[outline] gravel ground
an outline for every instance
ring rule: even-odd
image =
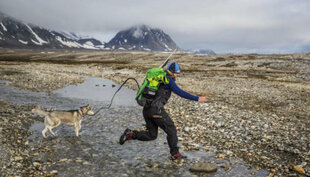
[[[176,124],[181,141],[182,147],[185,151],[207,150],[212,147],[216,147],[216,154],[219,159],[241,158],[247,162],[249,167],[262,168],[270,172],[270,176],[310,176],[310,170],[310,54],[274,55],[205,55],[177,54],[172,58],[180,63],[183,72],[177,82],[184,90],[201,95],[207,95],[209,99],[208,103],[201,104],[189,101],[173,96],[166,107]],[[151,67],[158,66],[168,54],[162,53],[72,53],[67,54],[59,53],[50,54],[30,53],[6,53],[0,57],[0,79],[7,80],[6,85],[19,87],[27,90],[48,92],[67,85],[80,83],[85,81],[75,74],[100,77],[110,79],[120,83],[128,77],[136,77],[141,84],[146,69]],[[32,158],[32,155],[22,154],[27,144],[20,136],[27,136],[32,133],[23,124],[30,125],[29,121],[24,121],[23,117],[30,117],[28,112],[33,105],[23,105],[17,106],[1,101],[1,152],[11,152],[3,154],[1,162],[2,171],[11,170],[43,174],[42,169],[32,164],[23,163],[25,158]],[[134,84],[130,82],[129,87],[136,88]],[[63,64],[58,61],[68,61]],[[16,132],[16,136],[9,136]],[[17,129],[11,127],[22,127]]]
[[[29,105],[19,105],[15,106],[8,103],[0,99],[0,112],[1,116],[0,125],[0,155],[1,176],[16,176],[20,175],[24,176],[31,175],[43,175],[42,169],[37,168],[36,163],[32,164],[32,160],[35,156],[29,148],[29,142],[27,138],[33,133],[28,129],[35,119],[30,120],[27,118],[32,117],[30,111],[33,107]],[[45,174],[48,175],[48,173]]]

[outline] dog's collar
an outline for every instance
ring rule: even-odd
[[[78,110],[78,111],[81,115],[82,117],[83,115],[83,113],[81,109]]]

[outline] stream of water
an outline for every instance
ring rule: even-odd
[[[217,159],[211,149],[208,153],[203,150],[192,152],[184,152],[189,158],[181,165],[169,160],[169,150],[164,132],[160,130],[158,138],[154,141],[145,142],[137,141],[131,141],[127,142],[123,145],[119,145],[118,140],[123,131],[128,127],[133,129],[141,127],[144,123],[142,115],[142,108],[137,105],[134,99],[136,92],[123,87],[114,99],[112,108],[102,110],[95,116],[86,116],[83,120],[79,138],[75,137],[73,126],[65,125],[61,125],[53,130],[58,135],[54,137],[47,133],[48,138],[44,139],[40,133],[44,127],[43,121],[34,123],[29,129],[34,133],[29,137],[30,147],[38,150],[39,156],[33,159],[50,165],[47,170],[57,170],[59,176],[198,176],[250,176],[251,172],[255,172],[255,176],[266,176],[269,172],[262,170],[248,169],[241,159],[221,160]],[[26,91],[11,87],[5,86],[4,81],[0,81],[0,98],[8,101],[12,104],[26,104],[39,105],[45,109],[68,110],[77,109],[83,105],[90,104],[95,111],[101,107],[109,104],[112,96],[119,86],[111,81],[93,77],[86,77],[87,81],[81,84],[68,86],[50,93],[34,92]],[[217,172],[206,174],[197,174],[189,172],[190,165],[197,161],[210,162],[217,164],[218,168]],[[43,153],[39,150],[41,147],[50,149]],[[221,166],[227,167],[225,171]]]

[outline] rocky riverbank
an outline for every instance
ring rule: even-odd
[[[31,110],[33,107],[33,105],[13,105],[0,99],[0,113],[1,117],[0,122],[0,168],[1,176],[53,176],[58,173],[54,171],[47,171],[46,166],[42,166],[41,163],[34,160],[35,157],[38,156],[37,150],[29,147],[29,143],[28,138],[33,133],[28,129],[34,121],[43,121],[40,118],[32,116]]]
[[[173,58],[180,63],[183,72],[177,82],[184,90],[201,95],[208,95],[210,101],[204,104],[189,101],[173,96],[166,107],[176,124],[182,147],[184,151],[194,151],[202,148],[207,151],[216,146],[216,154],[219,159],[241,158],[248,162],[249,167],[262,168],[268,170],[271,176],[287,176],[310,175],[310,60],[310,54],[274,55],[204,55],[176,54]],[[110,79],[120,83],[129,77],[136,77],[141,84],[147,68],[158,66],[168,54],[160,53],[56,53],[52,54],[32,53],[4,53],[0,58],[0,79],[5,80],[7,85],[14,86],[27,90],[48,92],[72,84],[80,83],[85,80],[77,75],[87,75]],[[22,137],[32,133],[26,128],[32,123],[23,119],[32,117],[29,112],[31,105],[11,105],[1,100],[1,133],[0,137],[3,146],[1,152],[10,152],[3,155],[1,167],[9,175],[17,171],[23,174],[30,173],[47,174],[52,172],[44,171],[44,167],[32,163],[26,158],[30,158],[34,155],[27,151],[27,139]],[[129,87],[136,88],[135,84],[130,82]]]

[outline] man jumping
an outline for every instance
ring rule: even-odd
[[[164,107],[171,95],[171,91],[183,98],[195,101],[202,102],[206,102],[208,98],[204,97],[199,97],[188,93],[179,88],[175,81],[176,77],[180,74],[180,65],[176,62],[171,62],[168,66],[166,71],[169,80],[169,84],[161,84],[156,95],[152,104],[148,104],[143,107],[143,116],[145,120],[147,131],[141,131],[131,130],[127,128],[121,136],[119,142],[122,146],[127,140],[136,140],[145,141],[156,140],[158,133],[158,127],[164,130],[167,135],[167,139],[170,150],[171,158],[173,160],[184,158],[185,156],[181,155],[179,151],[179,147],[177,146],[178,140],[176,127],[175,127],[174,123],[165,110]]]

